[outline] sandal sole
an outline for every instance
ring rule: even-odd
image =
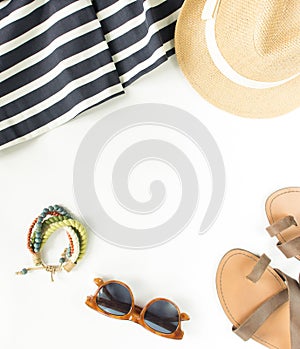
[[[218,267],[216,279],[217,290],[219,299],[225,313],[235,328],[240,326],[262,303],[276,294],[287,288],[286,284],[273,268],[268,267],[265,272],[257,283],[251,282],[247,277],[260,258],[247,251],[240,249],[235,249],[228,252],[222,259]],[[257,331],[251,338],[268,348],[277,349],[291,349],[289,330],[289,304],[287,302],[274,312]]]

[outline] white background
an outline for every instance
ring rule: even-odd
[[[247,344],[231,333],[231,325],[220,306],[215,288],[215,273],[220,259],[228,250],[238,247],[260,254],[264,252],[272,258],[272,265],[297,278],[300,265],[298,261],[285,259],[275,247],[275,239],[271,239],[264,229],[268,224],[264,209],[265,199],[275,190],[288,186],[300,186],[299,145],[299,109],[285,116],[263,120],[246,119],[220,111],[201,98],[187,83],[174,57],[165,64],[136,82],[127,89],[127,94],[116,98],[82,114],[74,120],[38,138],[0,152],[0,173],[1,251],[0,348],[45,349],[56,348],[103,348],[107,349],[123,347],[169,349],[174,348],[258,348],[262,346],[251,340]],[[26,238],[27,230],[33,219],[46,206],[57,203],[63,205],[79,216],[73,193],[72,180],[74,159],[81,140],[93,124],[111,112],[129,105],[146,102],[167,103],[181,108],[191,113],[207,126],[218,144],[223,155],[227,176],[226,195],[222,210],[216,222],[206,235],[197,235],[200,218],[205,206],[200,206],[194,218],[184,232],[168,243],[152,249],[138,251],[125,249],[108,244],[90,232],[88,250],[85,257],[71,273],[55,274],[55,282],[51,283],[49,274],[43,271],[37,271],[24,276],[16,276],[14,272],[32,264],[31,257],[26,248]],[[119,321],[105,317],[88,308],[84,303],[87,295],[94,293],[96,287],[93,283],[93,278],[99,276],[122,280],[131,286],[137,304],[142,305],[155,297],[166,297],[176,302],[181,310],[189,314],[192,321],[183,323],[184,337],[182,341],[175,341],[156,336],[139,326],[128,321]],[[47,247],[51,261],[55,263],[59,255],[53,251],[49,241]]]

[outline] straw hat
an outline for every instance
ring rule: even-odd
[[[300,105],[300,0],[186,0],[181,11],[176,27],[175,40],[176,53],[180,67],[185,75],[197,92],[210,102],[223,110],[242,116],[260,118],[277,116],[292,110]]]

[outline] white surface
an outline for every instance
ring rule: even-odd
[[[295,260],[287,260],[275,249],[275,241],[268,237],[264,229],[267,224],[264,208],[265,198],[274,191],[285,186],[300,186],[299,145],[299,110],[284,116],[267,120],[252,120],[231,115],[217,109],[201,98],[186,81],[173,57],[170,61],[138,81],[127,89],[127,94],[90,110],[74,120],[34,140],[0,152],[1,234],[1,291],[0,304],[1,314],[0,347],[8,349],[92,348],[116,349],[122,346],[130,349],[146,348],[257,348],[262,347],[253,341],[244,343],[231,332],[231,325],[220,306],[215,289],[215,273],[219,260],[229,249],[240,247],[259,254],[264,252],[272,258],[272,265],[297,278],[300,264]],[[55,282],[51,283],[49,274],[40,270],[25,276],[16,276],[14,272],[32,264],[30,255],[26,249],[26,234],[32,219],[47,205],[60,203],[79,215],[73,195],[72,182],[73,163],[80,141],[91,126],[100,118],[121,107],[144,102],[167,103],[189,111],[208,127],[220,147],[225,163],[227,175],[226,196],[221,214],[209,232],[202,236],[198,236],[199,219],[203,210],[200,205],[197,214],[186,230],[169,243],[149,250],[133,251],[112,246],[90,233],[87,255],[70,274],[63,273],[55,275]],[[94,293],[96,287],[92,279],[97,276],[119,279],[131,285],[137,304],[142,305],[154,297],[166,297],[175,301],[182,310],[190,315],[191,321],[183,323],[184,337],[182,341],[172,341],[152,334],[141,327],[128,321],[119,321],[107,318],[88,308],[84,303],[86,296]],[[134,197],[144,197],[143,187],[139,184]],[[59,256],[55,253],[49,257],[54,263]]]

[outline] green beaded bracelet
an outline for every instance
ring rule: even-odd
[[[35,267],[25,268],[15,274],[24,275],[33,270],[45,270],[51,273],[51,280],[53,281],[53,274],[62,270],[71,271],[76,265],[78,261],[82,259],[86,251],[87,245],[87,232],[84,226],[79,221],[75,219],[62,207],[58,205],[54,205],[44,209],[40,215],[33,221],[29,229],[27,239],[27,247],[33,256]],[[69,241],[69,246],[65,248],[59,259],[59,265],[48,265],[43,262],[41,252],[50,236],[58,230],[64,230],[67,234]]]

